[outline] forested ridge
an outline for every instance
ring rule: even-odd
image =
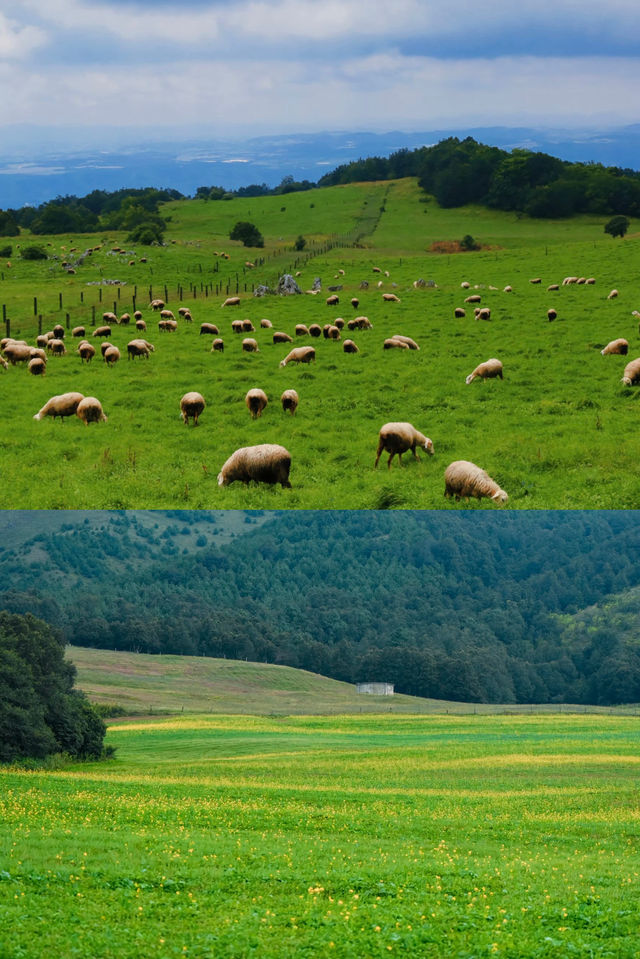
[[[38,533],[35,513],[33,535],[11,549],[0,550],[0,606],[14,612],[31,612],[59,628],[71,644],[118,649],[231,657],[293,665],[350,682],[377,679],[395,682],[399,692],[471,701],[616,703],[640,701],[640,529],[635,512],[566,512],[493,515],[473,513],[442,517],[430,512],[286,512],[245,517],[246,534],[219,543],[220,514],[175,511],[161,523],[127,512],[111,514],[101,526],[84,521],[65,523],[58,532]]]

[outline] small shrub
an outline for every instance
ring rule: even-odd
[[[21,252],[21,257],[26,260],[38,260],[47,259],[47,253],[42,247],[33,245],[23,248]]]

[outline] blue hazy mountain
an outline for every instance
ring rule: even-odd
[[[564,159],[637,169],[640,152],[640,124],[606,131],[560,131],[529,128],[488,127],[465,130],[437,130],[425,132],[337,132],[286,134],[232,140],[200,135],[192,131],[171,130],[153,140],[148,133],[105,128],[85,130],[20,126],[5,127],[0,155],[0,209],[36,205],[61,195],[83,196],[95,189],[113,191],[123,187],[164,187],[192,196],[199,185],[218,185],[230,190],[258,182],[274,187],[287,175],[316,182],[323,174],[344,163],[370,156],[386,156],[400,149],[432,145],[449,136],[471,136],[478,141],[506,149],[525,148],[546,153]]]

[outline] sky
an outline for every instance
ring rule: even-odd
[[[145,137],[150,129],[197,129],[220,137],[328,130],[397,130],[460,129],[492,125],[605,129],[640,122],[640,4],[633,0],[383,0],[156,0],[0,0],[0,128],[17,124],[80,129],[105,125],[121,129],[133,139]]]

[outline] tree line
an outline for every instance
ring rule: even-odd
[[[37,553],[11,551],[0,554],[1,605],[15,613],[29,609],[62,630],[65,640],[77,645],[155,653],[206,655],[292,665],[349,682],[392,681],[400,692],[433,698],[510,703],[555,702],[610,704],[640,702],[640,625],[636,614],[640,587],[640,529],[633,513],[505,514],[499,522],[483,513],[440,516],[418,513],[280,513],[226,545],[217,546],[208,526],[188,548],[177,545],[180,526],[138,536],[135,513],[128,513],[103,531],[74,526],[63,533],[37,536]]]

